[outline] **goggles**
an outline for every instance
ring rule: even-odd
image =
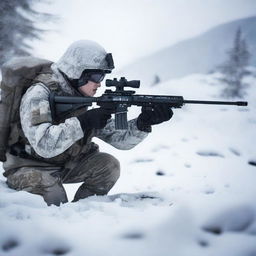
[[[78,80],[78,87],[85,85],[89,81],[96,82],[94,83],[99,83],[103,81],[105,77],[105,73],[83,73],[79,79]]]

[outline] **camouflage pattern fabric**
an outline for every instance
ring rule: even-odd
[[[51,112],[49,104],[49,97],[50,91],[46,86],[41,83],[38,83],[28,89],[25,95],[23,96],[20,108],[20,113],[22,129],[31,146],[40,157],[47,158],[51,158],[61,154],[72,146],[76,142],[83,138],[84,134],[79,121],[76,116],[68,118],[63,122],[57,125],[52,125]],[[115,130],[115,124],[114,119],[110,119],[105,128],[93,131],[93,136],[97,137],[119,149],[126,150],[131,149],[147,137],[148,133],[138,130],[136,123],[136,119],[130,120],[128,123],[128,130]],[[65,85],[65,81],[60,80],[61,88],[64,92],[63,88],[68,87],[67,82]],[[69,90],[65,89],[66,93]]]
[[[63,186],[63,183],[74,183],[83,182],[83,183],[78,190],[73,201],[77,201],[92,195],[103,195],[107,194],[117,181],[120,175],[120,166],[119,161],[107,153],[96,152],[84,158],[80,157],[80,161],[71,162],[71,168],[64,171],[57,167],[24,167],[20,168],[15,172],[7,177],[7,182],[8,186],[16,190],[25,191],[43,196],[45,202],[49,205],[54,204],[58,206],[62,203],[68,202],[66,193]]]
[[[69,117],[57,124],[53,124],[49,100],[50,89],[43,82],[35,82],[26,92],[23,96],[20,107],[20,122],[18,134],[23,134],[24,137],[22,141],[26,141],[24,148],[28,157],[23,158],[10,152],[6,153],[7,161],[2,164],[5,171],[4,176],[7,177],[7,184],[12,188],[19,190],[23,190],[43,196],[48,205],[53,204],[58,205],[67,201],[67,196],[61,183],[84,182],[77,192],[74,201],[78,200],[94,194],[101,195],[108,193],[119,177],[120,169],[119,162],[114,157],[107,154],[98,152],[96,143],[91,142],[93,137],[97,137],[118,149],[125,150],[131,149],[146,138],[148,133],[138,130],[135,119],[128,121],[128,130],[115,130],[115,123],[114,119],[110,119],[105,127],[101,129],[90,131],[90,135],[84,140],[84,134],[79,121],[75,114]],[[51,78],[54,83],[58,85],[57,95],[76,95],[75,91],[67,82],[57,68],[55,64],[52,64],[51,68],[53,72]]]

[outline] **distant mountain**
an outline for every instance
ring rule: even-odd
[[[250,60],[251,65],[256,66],[256,16],[248,18],[241,19],[221,25],[217,26],[198,36],[178,43],[154,53],[131,64],[119,71],[119,73],[128,77],[128,79],[141,79],[144,84],[152,84],[154,80],[159,80],[164,81],[173,78],[179,78],[194,73],[206,73],[213,70],[227,58],[226,51],[232,47],[235,34],[238,28],[240,27],[242,31],[242,35],[247,41],[252,56]]]

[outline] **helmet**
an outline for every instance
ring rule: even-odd
[[[81,40],[75,42],[70,45],[64,54],[59,60],[56,64],[57,68],[63,73],[71,80],[80,78],[84,70],[100,70],[106,73],[110,73],[114,68],[114,64],[113,59],[111,53],[107,53],[104,48],[97,43],[93,41],[85,40]]]

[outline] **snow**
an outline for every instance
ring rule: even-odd
[[[119,151],[95,138],[95,142],[100,144],[101,151],[110,153],[120,160],[122,169],[120,179],[107,196],[94,196],[75,203],[70,202],[59,207],[53,206],[47,207],[41,197],[24,192],[9,189],[2,175],[0,181],[0,256],[44,255],[95,256],[135,255],[144,256],[168,255],[183,256],[215,256],[249,256],[256,255],[256,207],[255,202],[256,158],[254,140],[256,133],[255,102],[256,80],[253,76],[248,79],[250,86],[247,90],[248,107],[226,106],[188,105],[174,111],[174,115],[171,121],[154,127],[152,133],[140,144],[130,151]],[[218,74],[196,74],[177,80],[172,80],[151,88],[142,85],[137,93],[181,95],[186,99],[225,100],[219,96],[222,87],[217,80]],[[65,185],[70,201],[79,185]],[[131,108],[130,117],[135,117],[139,113],[137,108]]]

